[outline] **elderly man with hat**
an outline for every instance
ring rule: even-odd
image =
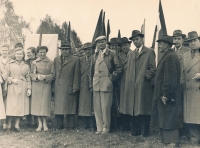
[[[161,39],[157,40],[159,52],[163,53],[163,57],[161,59],[158,64],[156,73],[155,78],[155,82],[153,100],[152,125],[157,126],[160,128],[160,132],[161,140],[164,144],[169,144],[174,146],[178,146],[179,144],[179,128],[182,128],[183,123],[182,120],[182,100],[180,94],[180,75],[181,77],[180,63],[179,59],[177,55],[171,47],[172,47],[173,43],[173,38],[167,35],[164,35]]]
[[[56,57],[54,60],[55,76],[54,89],[55,109],[54,107],[55,120],[55,124],[56,128],[61,129],[65,128],[64,127],[64,122],[63,124],[64,116],[65,115],[66,115],[67,123],[67,128],[74,128],[75,124],[75,116],[77,109],[77,102],[78,104],[77,97],[77,92],[79,91],[80,79],[80,65],[79,58],[72,55],[71,47],[69,43],[67,42],[62,42],[60,47],[59,48],[61,51],[61,56]]]
[[[89,83],[89,72],[91,64],[91,57],[93,54],[94,53],[93,44],[88,42],[89,43],[85,43],[81,48],[81,50],[84,50],[85,55],[82,57],[80,57],[80,68],[81,76],[80,87],[79,102],[78,115],[81,117],[83,125],[85,129],[89,128],[93,128],[94,126],[95,118],[94,120],[93,107],[93,96],[91,90],[90,92]]]
[[[128,40],[128,38],[127,37],[123,37],[122,39],[121,37],[121,48],[122,52],[119,55],[119,57],[122,63],[123,67],[123,71],[122,75],[120,79],[119,85],[120,91],[120,107],[119,109],[121,113],[124,109],[123,106],[124,108],[124,104],[125,86],[126,74],[127,68],[128,56],[130,52],[131,54],[131,48],[130,50],[131,44],[132,42]],[[122,122],[122,130],[125,131],[129,131],[130,129],[130,122],[131,116],[126,114],[121,114],[120,118]]]
[[[145,47],[143,44],[143,40],[144,34],[137,30],[132,30],[132,36],[128,39],[132,40],[136,48],[133,52],[130,52],[128,59],[126,74],[125,87],[125,91],[123,104],[120,105],[120,110],[123,114],[127,114],[132,116],[132,120],[131,122],[132,126],[132,130],[131,135],[136,136],[137,136],[141,135],[145,137],[149,135],[150,122],[152,105],[151,107],[152,102],[153,90],[151,81],[154,76],[156,71],[155,56],[154,50],[150,48]]]
[[[115,51],[119,54],[121,52],[120,45],[120,39],[118,38],[112,38],[111,38],[109,43],[108,41],[108,44],[110,49]]]
[[[93,87],[93,93],[94,97],[93,102],[94,100],[94,110],[97,127],[97,131],[96,134],[105,134],[109,132],[110,130],[110,122],[111,110],[113,95],[113,82],[117,80],[120,76],[122,72],[122,66],[117,54],[113,51],[107,48],[106,47],[106,37],[104,36],[100,36],[95,40],[96,44],[96,48],[95,53],[92,60],[92,64],[90,72],[90,86],[91,90]]]
[[[186,123],[189,131],[188,135],[193,141],[200,142],[200,114],[199,116],[200,110],[200,61],[200,38],[197,33],[196,31],[192,31],[188,33],[188,38],[187,42],[189,42],[189,47],[190,45],[191,50],[183,54],[183,65],[184,91],[184,123]]]

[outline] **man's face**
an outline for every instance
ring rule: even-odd
[[[121,45],[122,52],[127,53],[130,49],[131,44],[129,43],[125,43]]]
[[[134,44],[137,48],[140,48],[142,46],[143,42],[143,38],[139,36],[137,36],[132,39],[132,40]]]
[[[110,47],[110,49],[115,51],[118,52],[120,51],[120,45],[118,44],[111,44]]]
[[[101,40],[97,41],[97,45],[96,43],[97,49],[98,49],[102,50],[106,48],[106,40]]]
[[[178,48],[182,46],[183,42],[184,41],[182,36],[176,36],[178,37],[173,37],[173,43],[174,43],[176,48]]]
[[[3,57],[7,57],[9,52],[9,51],[8,47],[2,47],[1,49],[1,53]]]
[[[70,50],[72,49],[68,48],[62,48],[61,51],[61,55],[64,57],[68,57],[70,54]]]
[[[158,48],[160,52],[160,53],[164,53],[165,52],[167,48],[167,44],[161,41],[161,42],[158,43]]]
[[[189,41],[189,45],[191,49],[199,49],[200,47],[200,40],[197,38]]]
[[[35,54],[30,50],[32,49],[28,49],[27,52],[27,57],[30,59],[34,59],[35,58]]]
[[[92,48],[88,48],[84,50],[86,56],[89,57],[91,56],[93,51],[92,52]]]

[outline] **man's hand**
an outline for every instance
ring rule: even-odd
[[[27,95],[28,97],[31,96],[31,89],[28,89],[27,91]]]
[[[47,76],[43,75],[39,74],[38,76],[38,80],[43,81],[46,77]]]
[[[161,99],[164,105],[166,105],[166,103],[169,99],[166,97],[162,96]]]
[[[191,79],[200,79],[200,73],[198,73],[195,75],[196,76]]]
[[[12,79],[12,83],[17,85],[19,82],[19,80],[17,79]]]

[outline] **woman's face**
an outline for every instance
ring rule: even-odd
[[[45,58],[47,53],[46,50],[47,49],[40,49],[38,55],[40,58],[44,59]]]
[[[24,56],[23,51],[20,50],[15,52],[15,57],[17,61],[21,61],[22,60]]]

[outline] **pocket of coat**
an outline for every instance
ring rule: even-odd
[[[100,90],[106,92],[113,92],[113,84],[109,77],[101,77],[99,80]]]

